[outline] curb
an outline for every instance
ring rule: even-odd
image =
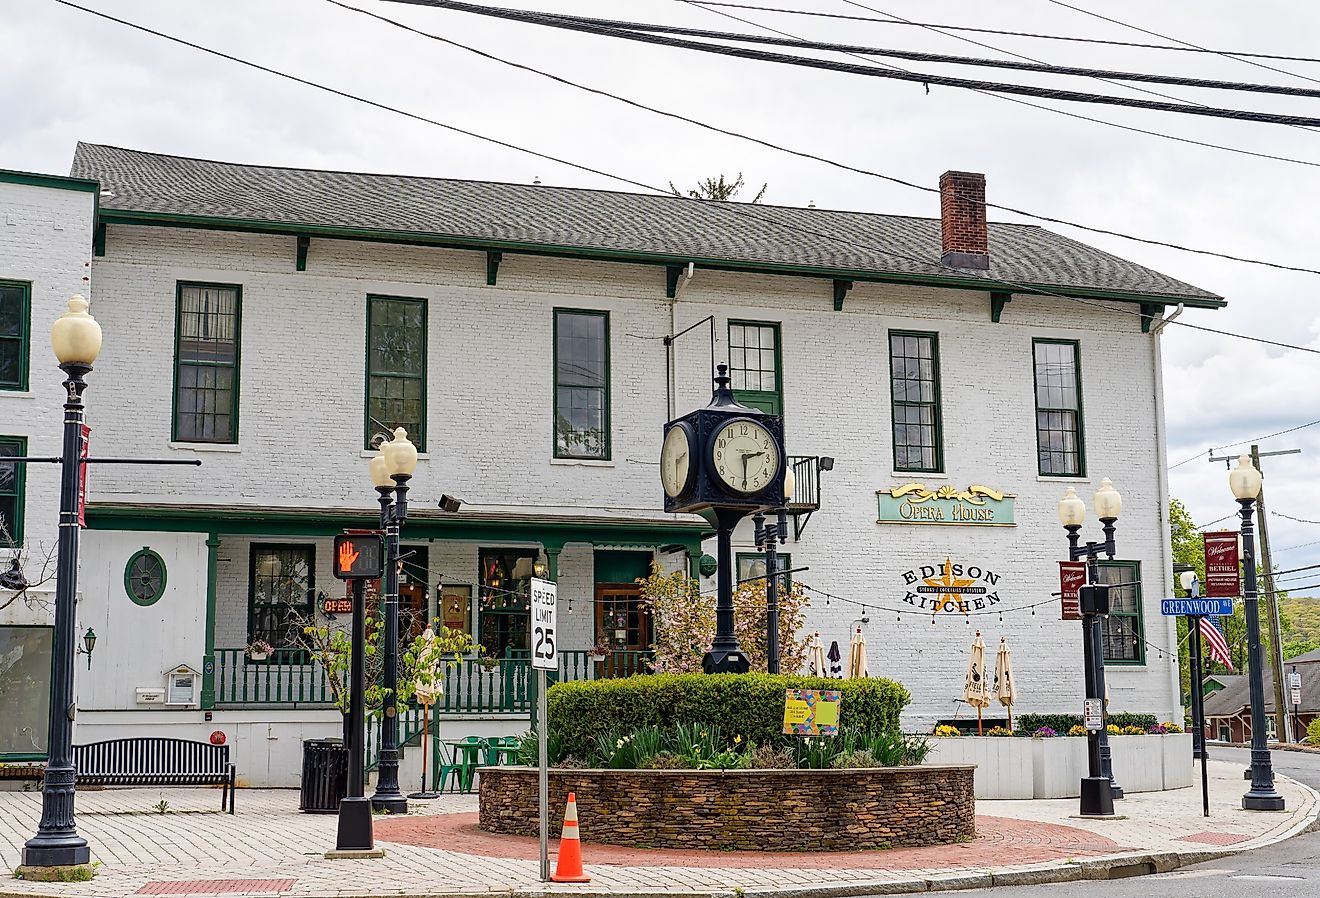
[[[409,893],[398,893],[391,898],[674,898],[677,894],[685,898],[858,898],[875,895],[908,894],[1069,882],[1083,880],[1108,880],[1170,872],[1180,868],[1274,845],[1309,831],[1320,831],[1320,792],[1291,778],[1276,775],[1276,779],[1286,779],[1310,796],[1311,809],[1285,831],[1269,839],[1243,847],[1214,848],[1159,852],[1135,852],[1003,870],[971,869],[909,879],[861,880],[833,886],[702,890],[677,893],[670,890],[594,891],[552,886],[506,890]],[[11,891],[0,885],[0,898],[63,898],[68,892]]]

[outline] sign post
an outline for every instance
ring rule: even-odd
[[[1301,677],[1294,665],[1289,675],[1290,699],[1294,709],[1294,737],[1298,742],[1302,742],[1302,734],[1306,732],[1301,725],[1300,711],[1301,697]]]
[[[1203,614],[1232,614],[1232,599],[1199,599],[1200,583],[1194,570],[1184,570],[1179,575],[1179,581],[1188,594],[1186,599],[1166,599],[1161,601],[1161,612],[1167,616],[1185,615],[1188,627],[1191,673],[1190,682],[1193,735],[1193,759],[1201,760],[1203,816],[1209,817],[1208,776],[1208,752],[1205,735],[1202,653],[1200,624]]]
[[[537,723],[539,806],[539,843],[540,877],[543,882],[549,881],[548,841],[548,768],[547,709],[548,671],[557,670],[558,665],[556,635],[557,584],[535,577],[531,582],[531,624],[532,666],[537,676]]]
[[[364,584],[367,579],[378,579],[383,573],[383,539],[377,533],[354,533],[335,536],[333,556],[335,578],[351,581],[352,590],[352,616],[349,727],[349,760],[347,794],[340,802],[335,852],[374,852],[374,841],[371,804],[364,796],[365,752],[365,613]]]

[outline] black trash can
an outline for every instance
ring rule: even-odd
[[[299,810],[309,813],[338,813],[340,800],[346,796],[349,752],[340,739],[320,739],[303,741],[303,762]]]

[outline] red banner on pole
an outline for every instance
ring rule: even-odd
[[[1206,566],[1205,589],[1204,596],[1214,598],[1231,598],[1240,596],[1239,555],[1239,534],[1235,531],[1204,532],[1204,550]]]
[[[78,523],[80,528],[86,528],[85,512],[87,489],[87,461],[89,454],[89,442],[91,427],[83,423],[81,427],[81,441],[79,471],[78,506]]]
[[[1061,613],[1061,620],[1081,620],[1080,601],[1080,589],[1086,583],[1087,575],[1087,562],[1060,561]]]

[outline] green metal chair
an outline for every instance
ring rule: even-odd
[[[448,754],[448,761],[445,757],[445,744],[437,739],[433,744],[432,761],[432,789],[437,792],[445,792],[446,782],[451,782],[455,792],[462,788],[463,781],[463,774],[461,765],[455,762],[455,751],[451,748]]]
[[[459,768],[460,779],[463,792],[471,792],[476,771],[483,761],[483,756],[487,750],[487,742],[484,738],[475,736],[467,736],[453,744],[455,765]]]
[[[492,737],[488,741],[487,766],[496,766],[516,763],[521,753],[521,739],[516,736],[505,736],[503,737]]]

